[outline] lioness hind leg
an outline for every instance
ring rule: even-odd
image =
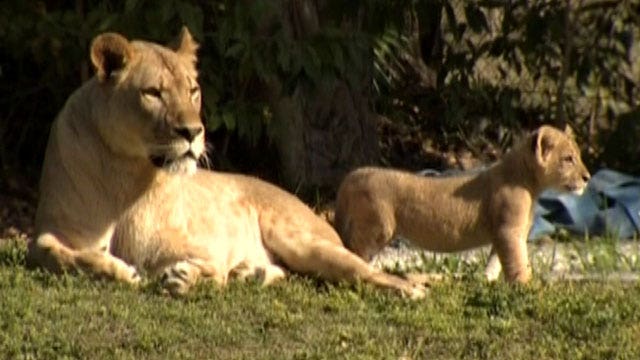
[[[61,242],[53,235],[49,233],[43,233],[35,241],[29,244],[27,256],[27,265],[30,267],[40,266],[51,272],[58,273],[71,270],[85,270],[92,274],[106,277],[132,284],[137,284],[142,280],[135,268],[127,264],[123,261],[107,252],[95,249],[79,250],[72,249]]]
[[[263,268],[262,276],[258,278],[264,286],[270,285],[281,280],[285,278],[287,274],[285,270],[281,267],[276,265],[271,264]]]
[[[397,291],[403,296],[413,299],[420,299],[425,297],[427,290],[423,284],[399,277],[374,268],[362,259],[354,255],[345,248],[335,247],[327,247],[327,257],[319,259],[326,263],[321,265],[328,266],[329,271],[324,274],[331,280],[338,280],[345,279],[352,282],[360,281],[360,280],[371,283],[376,286]]]
[[[344,280],[354,283],[360,281],[368,282],[380,287],[397,291],[404,296],[414,299],[423,298],[426,294],[426,290],[423,285],[416,284],[396,276],[377,270],[355,254],[340,245],[321,239],[316,239],[297,243],[281,239],[271,239],[272,246],[277,241],[277,246],[272,247],[290,270],[308,274],[315,274],[327,280],[334,281],[340,281]]]
[[[53,273],[59,273],[74,268],[75,262],[74,250],[69,248],[63,244],[54,236],[48,233],[43,233],[39,237],[33,241],[29,242],[26,257],[26,263],[27,267],[32,268],[41,267]]]
[[[81,269],[87,270],[91,273],[124,282],[135,286],[141,282],[141,277],[135,268],[118,258],[105,251],[93,250],[84,250],[82,251],[77,251],[75,257],[76,266]]]
[[[243,262],[230,271],[230,278],[241,280],[254,279],[264,286],[266,286],[285,278],[286,276],[286,271],[279,266],[272,264],[266,264],[263,266],[256,266],[249,264],[247,262]]]

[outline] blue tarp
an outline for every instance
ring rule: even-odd
[[[583,195],[579,196],[568,193],[562,193],[555,191],[546,191],[539,197],[535,212],[534,223],[528,238],[533,239],[552,233],[558,228],[564,228],[575,234],[586,235],[610,235],[622,238],[632,238],[640,234],[640,178],[608,169],[602,169],[593,175]]]

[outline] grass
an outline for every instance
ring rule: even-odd
[[[478,269],[469,264],[460,280],[446,280],[432,287],[427,299],[412,302],[367,286],[330,285],[313,279],[294,276],[273,287],[263,288],[254,283],[241,284],[233,283],[223,291],[205,283],[187,297],[176,299],[162,295],[154,282],[138,290],[117,283],[92,279],[85,275],[57,276],[24,269],[24,246],[22,242],[9,241],[0,246],[0,358],[17,359],[89,358],[96,359],[217,359],[240,358],[281,359],[424,359],[634,359],[640,357],[640,285],[636,282],[544,282],[539,277],[527,286],[509,286],[502,283],[488,284],[482,281]]]

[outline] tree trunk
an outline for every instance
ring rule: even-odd
[[[332,77],[323,77],[318,83],[298,82],[291,95],[282,95],[272,98],[270,102],[274,112],[275,131],[274,138],[279,154],[284,182],[289,189],[305,193],[316,188],[327,188],[335,190],[346,173],[355,167],[377,163],[379,159],[378,143],[375,127],[375,117],[370,108],[369,93],[369,85],[364,86],[358,91],[351,88],[345,80]],[[289,19],[284,19],[285,26],[289,26],[291,36],[297,39],[310,36],[319,30],[322,25],[319,20],[317,2],[309,0],[282,1]],[[363,79],[363,84],[371,84],[372,67],[368,67],[358,78]],[[372,63],[372,59],[364,58],[363,63]]]

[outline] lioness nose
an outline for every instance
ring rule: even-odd
[[[199,134],[203,132],[203,126],[201,125],[197,125],[199,126],[194,126],[176,127],[175,130],[176,133],[184,138],[190,142],[194,140]]]
[[[584,173],[582,177],[584,182],[586,183],[587,182],[590,180],[590,174],[588,173]]]

